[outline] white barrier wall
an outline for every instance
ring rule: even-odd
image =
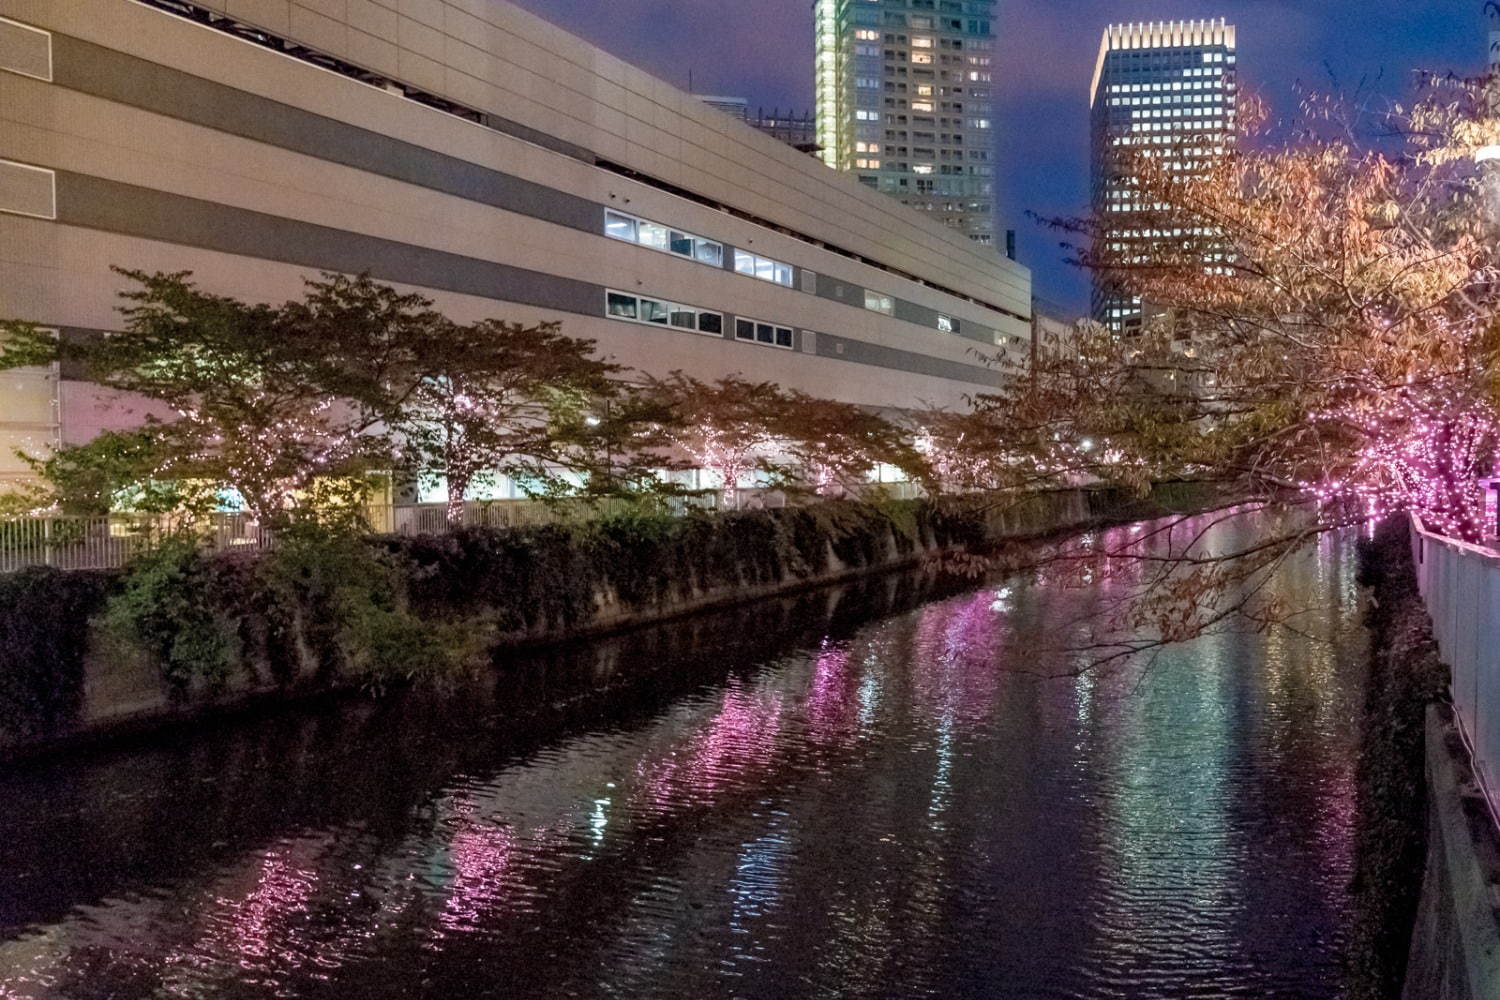
[[[1429,531],[1413,516],[1412,547],[1418,585],[1432,619],[1441,658],[1451,666],[1453,695],[1457,716],[1474,752],[1475,766],[1493,806],[1500,808],[1500,694],[1500,553],[1437,535]]]

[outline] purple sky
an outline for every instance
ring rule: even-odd
[[[1047,216],[1081,212],[1087,197],[1087,93],[1102,30],[1110,22],[1224,16],[1239,27],[1239,62],[1242,84],[1268,98],[1277,111],[1294,111],[1297,84],[1327,91],[1333,78],[1346,92],[1369,80],[1368,101],[1400,92],[1415,69],[1474,72],[1484,63],[1486,27],[1479,0],[1000,0],[996,65],[1001,225],[1018,230],[1020,258],[1034,269],[1037,293],[1072,309],[1087,308],[1087,279],[1063,263],[1057,238],[1026,217],[1028,211]],[[753,104],[808,109],[812,102],[812,17],[810,0],[523,0],[516,2],[678,86],[687,87],[690,70],[695,91],[745,97]]]

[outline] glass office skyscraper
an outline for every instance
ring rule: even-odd
[[[816,0],[816,54],[817,141],[828,166],[855,174],[860,181],[942,221],[979,244],[996,244],[994,175],[993,28],[995,0]]]
[[[1151,156],[1170,157],[1172,169],[1187,170],[1228,149],[1236,135],[1236,28],[1222,19],[1112,25],[1104,32],[1091,91],[1092,199],[1095,217],[1106,224],[1100,238],[1110,240],[1114,251],[1129,253],[1137,245],[1145,256],[1150,243],[1173,234],[1162,230],[1160,217],[1148,221],[1125,156],[1139,150]],[[1096,280],[1093,298],[1094,318],[1121,333],[1140,326],[1145,306],[1139,297],[1105,280]]]

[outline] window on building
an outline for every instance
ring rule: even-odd
[[[619,293],[612,292],[608,293],[608,316],[633,320],[637,318],[638,301],[636,297]]]
[[[661,325],[667,325],[671,306],[664,302],[647,298],[640,298],[639,319],[645,322]]]
[[[669,231],[666,227],[659,224],[642,220],[637,223],[637,242],[642,245],[661,250],[667,250],[669,245]]]
[[[632,217],[611,211],[606,211],[605,233],[612,238],[630,242],[636,242],[636,220]]]
[[[794,284],[794,270],[791,265],[752,254],[737,248],[734,252],[734,269],[738,273],[790,287]]]
[[[937,320],[937,327],[940,332],[951,333],[957,332],[957,325],[955,320],[950,316],[939,314]]]
[[[894,305],[892,297],[868,290],[864,294],[864,305],[866,309],[889,315],[893,314]]]

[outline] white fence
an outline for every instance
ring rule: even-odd
[[[1428,532],[1416,515],[1412,517],[1412,547],[1418,585],[1432,619],[1440,653],[1452,672],[1452,693],[1457,716],[1473,752],[1475,767],[1491,805],[1500,816],[1500,553]]]
[[[49,566],[65,569],[111,569],[120,567],[184,526],[170,518],[141,515],[116,515],[108,517],[80,518],[33,518],[0,521],[0,572],[11,572],[31,566]],[[244,514],[216,514],[194,525],[192,529],[205,547],[217,551],[261,549],[270,544],[269,533]]]

